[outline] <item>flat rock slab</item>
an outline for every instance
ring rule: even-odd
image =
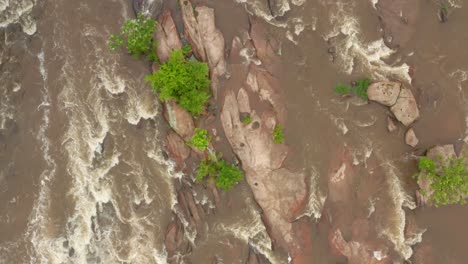
[[[401,83],[397,82],[391,82],[383,81],[381,82],[377,82],[373,83],[368,87],[367,92],[369,100],[371,100],[387,106],[392,106],[396,104],[399,95],[401,90]]]
[[[406,126],[408,126],[413,123],[417,119],[418,119],[420,115],[417,103],[410,89],[402,88],[399,96],[395,104],[391,108],[391,110],[397,119]]]

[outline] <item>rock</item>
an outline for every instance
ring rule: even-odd
[[[382,24],[384,35],[384,39],[387,45],[392,48],[403,46],[409,41],[414,34],[415,30],[415,25],[419,16],[421,3],[418,1],[394,0],[379,0],[376,5],[379,17]]]
[[[418,138],[417,138],[413,129],[414,128],[411,128],[406,132],[405,137],[405,143],[410,146],[413,147],[415,147],[419,142]]]
[[[226,72],[225,49],[225,43],[224,38],[221,32],[216,28],[215,24],[215,20],[214,9],[203,6],[201,6],[196,8],[196,12],[198,13],[197,19],[199,31],[210,70],[211,80],[211,86],[213,93],[214,97],[217,98],[217,92],[219,84],[219,77],[224,75]]]
[[[266,0],[269,2],[269,6],[271,11],[271,13],[274,17],[278,17],[283,16],[286,12],[290,10],[290,6],[288,0]]]
[[[269,35],[267,29],[263,23],[257,20],[253,19],[251,21],[250,36],[252,40],[253,44],[255,48],[257,57],[261,60],[265,69],[272,74],[280,74],[280,68],[281,60],[277,54],[278,54],[281,48],[281,44],[278,39],[273,36]]]
[[[408,126],[414,122],[415,120],[419,118],[419,111],[417,103],[411,91],[406,88],[402,88],[399,96],[395,104],[391,108],[391,110],[397,119],[406,126]]]
[[[164,116],[169,124],[174,130],[177,134],[185,140],[189,140],[193,134],[195,126],[192,117],[189,112],[182,108],[175,102],[175,101],[171,100],[164,103],[165,109]]]
[[[141,13],[146,13],[151,14],[152,19],[157,19],[157,18],[161,13],[163,6],[163,0],[133,0],[133,9],[135,13],[135,15],[137,15]]]
[[[185,160],[189,157],[190,153],[190,150],[180,136],[174,132],[170,131],[166,138],[166,148],[170,158],[175,162],[177,166],[176,166],[179,170],[183,168]]]
[[[347,258],[349,264],[360,264],[364,263],[369,264],[388,264],[392,263],[390,259],[385,252],[388,250],[385,248],[382,249],[374,247],[364,242],[359,242],[353,240],[349,242],[345,241],[340,230],[337,229],[329,235],[329,244],[333,252],[337,253]]]
[[[368,87],[367,92],[369,100],[375,101],[381,104],[388,106],[393,106],[397,101],[401,88],[401,83],[395,82],[381,81],[383,82],[374,82]]]
[[[193,52],[198,59],[202,61],[207,61],[207,57],[205,51],[201,34],[199,30],[199,26],[196,18],[194,13],[194,9],[192,5],[190,0],[178,0],[181,8],[181,12],[185,30],[185,34],[191,44]]]
[[[239,111],[242,113],[250,113],[251,111],[249,99],[248,95],[244,88],[240,88],[237,96],[237,100],[239,104]]]
[[[448,159],[454,158],[457,157],[456,155],[454,146],[451,144],[448,145],[436,146],[428,150],[426,157],[430,158],[431,159],[436,163],[436,167],[440,167],[443,166],[448,165]]]
[[[174,21],[169,10],[166,10],[159,21],[159,22],[156,26],[155,39],[158,43],[157,48],[158,57],[161,63],[166,62],[170,57],[172,50],[178,50],[182,48],[182,44],[179,37]]]
[[[397,127],[394,122],[392,118],[387,116],[387,128],[389,132],[393,132],[396,131]]]

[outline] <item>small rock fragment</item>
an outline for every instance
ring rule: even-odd
[[[387,116],[387,128],[389,132],[394,132],[397,128],[397,127],[394,122],[394,121],[391,117]]]
[[[407,145],[414,147],[419,143],[419,141],[414,132],[413,128],[410,128],[406,133],[405,137],[405,141]]]
[[[395,82],[381,81],[383,82],[377,82],[373,83],[368,87],[367,92],[369,100],[375,101],[386,106],[390,106],[394,105],[397,101],[401,88],[401,83]]]

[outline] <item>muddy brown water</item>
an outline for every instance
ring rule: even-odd
[[[109,52],[105,44],[109,34],[117,31],[122,22],[134,16],[130,1],[44,1],[20,0],[16,3],[0,0],[1,20],[21,14],[6,27],[1,28],[0,171],[0,263],[167,263],[163,240],[167,226],[175,216],[173,210],[181,180],[161,154],[162,136],[167,128],[162,120],[160,104],[143,79],[149,72],[149,65],[124,54]],[[389,255],[396,261],[402,261],[415,247],[404,236],[404,225],[408,218],[415,217],[418,227],[426,230],[422,236],[423,243],[431,246],[437,263],[467,263],[468,207],[459,205],[440,208],[415,208],[414,193],[416,186],[411,176],[416,171],[416,157],[430,146],[461,141],[466,137],[468,66],[468,15],[468,5],[462,1],[452,1],[448,23],[438,21],[438,2],[418,1],[418,15],[414,22],[411,37],[388,57],[382,56],[390,50],[383,46],[381,24],[371,1],[307,1],[298,6],[291,4],[291,9],[277,24],[264,22],[271,34],[282,41],[281,55],[284,73],[280,76],[288,110],[285,132],[286,140],[292,151],[286,165],[303,170],[310,178],[312,195],[305,213],[314,229],[314,257],[310,263],[346,263],[345,259],[333,255],[328,245],[331,217],[336,226],[342,227],[345,238],[349,238],[351,224],[358,218],[368,217],[376,240],[383,240],[390,249]],[[243,182],[228,193],[221,193],[221,207],[206,217],[205,232],[197,235],[188,258],[192,263],[211,263],[216,259],[225,263],[244,263],[249,251],[257,251],[277,263],[287,263],[287,253],[272,247],[258,207],[247,184]],[[374,103],[367,104],[355,98],[342,99],[332,92],[338,82],[347,83],[363,77],[410,80],[421,111],[421,118],[413,125],[420,142],[415,151],[404,144],[404,126],[391,134],[386,131],[387,109]],[[326,200],[328,189],[328,174],[333,166],[339,165],[339,152],[343,145],[347,146],[358,172],[350,187],[352,199],[342,207]],[[229,46],[233,37],[248,29],[249,17],[243,4],[232,1],[196,0],[196,4],[204,4],[215,8],[216,22]],[[198,202],[208,207],[212,204],[203,186],[193,186]],[[232,248],[242,252],[242,258],[233,256]],[[177,5],[172,2],[167,5],[177,13]],[[294,30],[304,25],[304,30],[295,36]],[[34,7],[30,13],[26,8],[30,3]],[[295,42],[287,39],[288,31]]]

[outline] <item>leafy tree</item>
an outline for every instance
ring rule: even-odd
[[[368,100],[367,90],[371,82],[370,79],[363,79],[359,80],[354,84],[350,86],[346,86],[342,84],[338,84],[334,89],[337,94],[346,95],[355,95],[365,100]]]
[[[203,110],[205,104],[210,96],[209,91],[210,81],[208,77],[209,70],[207,64],[192,60],[188,60],[184,57],[187,53],[187,49],[173,51],[170,58],[165,64],[161,65],[160,70],[155,72],[151,75],[146,76],[146,80],[150,82],[154,91],[158,92],[161,100],[164,101],[174,99],[179,103],[179,105],[194,115],[199,115]]]
[[[155,27],[157,23],[156,21],[149,17],[145,17],[143,14],[139,14],[136,19],[126,21],[122,27],[120,33],[111,35],[108,44],[110,49],[115,50],[121,47],[125,42],[128,52],[138,59],[142,54],[146,56],[148,60],[153,61],[157,61],[157,56],[156,49],[157,43],[153,39],[154,33],[156,29]]]
[[[194,147],[202,151],[204,151],[208,146],[210,144],[211,138],[212,137],[208,136],[208,131],[204,129],[197,128],[196,127],[195,132],[191,139],[187,144],[190,146]]]
[[[283,127],[282,125],[278,125],[274,128],[273,133],[273,139],[274,143],[279,144],[283,143],[284,141]]]
[[[468,195],[468,169],[465,164],[465,159],[463,158],[452,158],[445,161],[444,163],[441,157],[440,168],[437,167],[434,161],[428,158],[420,158],[418,166],[421,173],[416,177],[425,177],[432,182],[430,187],[433,192],[432,198],[436,206],[459,203],[462,204],[466,202],[462,197]]]

